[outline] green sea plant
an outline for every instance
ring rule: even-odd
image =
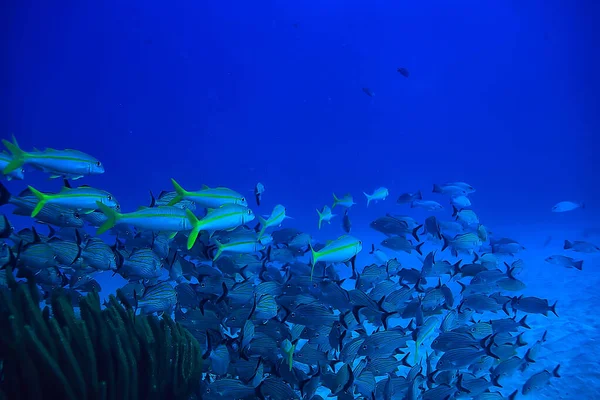
[[[136,315],[125,300],[122,306],[116,297],[123,298],[120,292],[111,296],[103,308],[98,293],[90,293],[80,300],[79,308],[74,308],[69,297],[60,290],[52,292],[50,306],[41,309],[39,291],[32,278],[25,282],[16,282],[9,267],[7,271],[8,287],[0,292],[0,399],[60,399],[64,400],[145,399],[187,399],[198,388],[202,371],[202,356],[198,342],[188,331],[165,314],[161,317]]]

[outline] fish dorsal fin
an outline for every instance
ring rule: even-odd
[[[150,208],[155,207],[156,205],[156,200],[151,190],[149,192],[151,197],[151,201],[149,207]]]
[[[91,188],[91,186],[87,185],[80,185],[79,188]]]
[[[61,192],[66,192],[71,190],[73,189],[69,186],[63,186],[60,191]]]
[[[141,206],[139,207],[138,207],[136,211],[139,211],[144,210],[150,207],[145,206]]]
[[[202,186],[202,190],[207,190],[211,188],[207,185],[203,184]]]
[[[333,240],[327,240],[325,243],[326,246],[331,245],[329,244],[333,243]]]

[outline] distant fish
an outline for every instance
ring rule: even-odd
[[[332,210],[328,207],[330,206],[325,205],[322,210],[323,211],[316,210],[319,216],[319,219],[318,226],[320,230],[323,221],[330,223],[331,219],[336,216],[336,214],[332,214]]]
[[[554,368],[552,372],[544,370],[535,374],[528,379],[525,383],[522,389],[522,394],[525,395],[539,391],[547,385],[552,377],[561,378],[559,368],[560,368],[560,364]]]
[[[573,241],[565,240],[563,248],[566,250],[571,249],[576,252],[587,253],[593,253],[600,252],[600,247],[588,242],[582,241]]]
[[[364,87],[366,88],[362,88],[363,92],[369,96],[370,97],[374,97],[375,95],[375,94],[371,89]]]
[[[255,198],[257,206],[260,206],[261,199],[265,189],[263,184],[259,182],[256,185],[254,190]]]
[[[424,209],[428,211],[439,211],[445,209],[442,205],[435,201],[429,200],[416,200],[411,202],[411,208],[420,208]]]
[[[416,200],[422,200],[422,195],[421,191],[419,191],[415,193],[405,193],[399,196],[397,200],[398,205],[399,204],[405,204],[410,203]]]
[[[551,264],[562,266],[568,268],[575,268],[582,271],[583,260],[577,261],[570,257],[559,255],[553,255],[546,258],[545,261]]]
[[[410,76],[409,72],[406,68],[402,67],[398,68],[397,67],[397,72],[398,72],[403,76],[407,78]]]
[[[476,191],[474,187],[471,185],[464,182],[450,182],[443,185],[441,186],[453,186],[462,188],[465,191],[469,194],[473,193]]]
[[[579,208],[585,208],[585,207],[584,203],[580,203],[569,201],[563,201],[558,203],[552,207],[552,212],[565,212],[572,211]]]
[[[435,185],[434,183],[432,192],[434,193],[450,195],[451,196],[465,196],[469,193],[463,188],[464,187],[447,184],[442,185],[436,184]]]
[[[260,216],[258,216],[261,225],[261,229],[258,238],[262,237],[266,229],[272,227],[277,226],[281,226],[282,222],[286,219],[290,219],[292,218],[286,215],[286,209],[283,205],[279,204],[274,207],[274,208],[270,216],[266,219]]]
[[[351,232],[352,224],[349,217],[348,212],[350,210],[346,209],[343,218],[343,228],[346,233],[350,233]]]
[[[341,199],[337,197],[335,193],[333,193],[334,202],[331,208],[333,209],[338,205],[348,208],[352,207],[351,206],[356,204],[353,200],[353,196],[349,193],[345,194]]]
[[[374,191],[373,194],[370,195],[365,192],[363,192],[367,199],[367,207],[368,207],[371,201],[385,200],[389,194],[389,192],[387,188],[383,187],[380,187]]]
[[[451,199],[451,204],[456,207],[461,209],[464,208],[472,206],[471,202],[468,197],[467,197],[463,195],[458,195],[460,196],[453,196]]]

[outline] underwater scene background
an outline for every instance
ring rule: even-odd
[[[0,100],[0,137],[4,139],[1,242],[3,318],[19,320],[22,334],[56,319],[63,328],[76,321],[117,318],[107,323],[135,343],[150,343],[146,354],[159,354],[170,346],[151,347],[176,334],[188,366],[173,368],[175,355],[162,358],[171,378],[158,390],[120,392],[116,382],[138,370],[140,383],[150,362],[138,345],[130,358],[98,361],[98,366],[113,365],[114,377],[65,379],[81,383],[66,398],[232,398],[499,399],[504,398],[599,399],[600,222],[598,191],[600,31],[593,22],[600,14],[600,3],[593,1],[417,2],[393,1],[253,2],[12,2],[2,16],[3,73]],[[25,399],[42,395],[6,384],[9,376],[26,377],[27,362],[16,360],[15,339],[3,324],[1,391],[9,398],[20,391]],[[5,306],[29,294],[51,308],[50,315]],[[103,169],[75,174],[73,154],[62,150],[75,148],[88,166],[100,161]],[[65,336],[82,366],[88,357],[73,327]],[[237,215],[220,225],[208,225],[207,219],[223,214],[222,207]],[[39,292],[7,279],[8,271],[20,282],[35,278]],[[68,357],[42,340],[62,366]],[[60,197],[73,190],[87,197],[81,202]],[[61,294],[72,300],[73,311],[55,313],[67,304]],[[20,375],[9,375],[11,361],[21,366]],[[61,211],[80,222],[61,224]],[[43,378],[40,385],[51,388],[58,378]],[[96,232],[108,217],[117,225]],[[188,247],[189,232],[196,229],[199,238]],[[30,217],[41,199],[46,210]],[[177,184],[187,193],[174,199]],[[140,216],[122,217],[143,207]]]

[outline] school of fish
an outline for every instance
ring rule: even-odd
[[[526,266],[517,256],[526,248],[515,240],[493,236],[471,208],[470,195],[476,190],[464,181],[434,185],[430,197],[420,191],[402,194],[390,208],[420,208],[432,214],[423,221],[391,212],[371,222],[370,228],[382,235],[380,244],[365,244],[351,233],[350,209],[359,207],[350,193],[340,196],[333,194],[333,204],[316,211],[315,229],[333,221],[341,208],[340,236],[326,243],[316,243],[309,234],[284,225],[290,218],[284,205],[276,205],[269,215],[258,216],[242,194],[226,187],[185,188],[173,178],[171,191],[164,191],[138,210],[122,210],[117,199],[107,190],[72,183],[78,179],[106,172],[100,160],[77,150],[22,150],[15,139],[2,141],[8,152],[0,153],[0,168],[7,180],[25,180],[30,170],[38,170],[63,180],[62,190],[48,194],[28,185],[19,193],[12,193],[0,183],[0,207],[13,207],[12,214],[31,216],[38,224],[16,232],[5,212],[0,221],[0,286],[6,286],[6,266],[10,265],[19,279],[33,275],[44,295],[59,287],[69,293],[76,307],[83,293],[102,290],[95,277],[99,274],[118,274],[128,282],[121,290],[139,313],[170,313],[197,338],[204,352],[204,375],[197,397],[204,399],[397,399],[418,400],[475,399],[480,400],[513,399],[541,391],[560,375],[560,365],[547,369],[536,366],[536,359],[551,330],[528,344],[522,334],[529,329],[528,314],[558,318],[557,302],[525,295],[526,285],[518,276]],[[557,267],[583,269],[583,261],[561,255],[551,255],[544,261]],[[381,186],[366,196],[365,207],[385,200],[391,193]],[[564,249],[579,252],[600,252],[592,243],[566,241]],[[558,213],[585,207],[583,203],[561,202],[551,210]],[[357,254],[368,251],[373,263],[361,267],[356,265]],[[257,208],[265,192],[265,185],[257,183],[254,193]],[[441,202],[449,202],[453,218],[437,217],[446,209]],[[519,384],[510,379],[519,370],[529,377]],[[410,264],[398,262],[398,253],[411,254]],[[47,226],[47,235],[40,232],[42,224]],[[351,276],[341,280],[340,272]]]

